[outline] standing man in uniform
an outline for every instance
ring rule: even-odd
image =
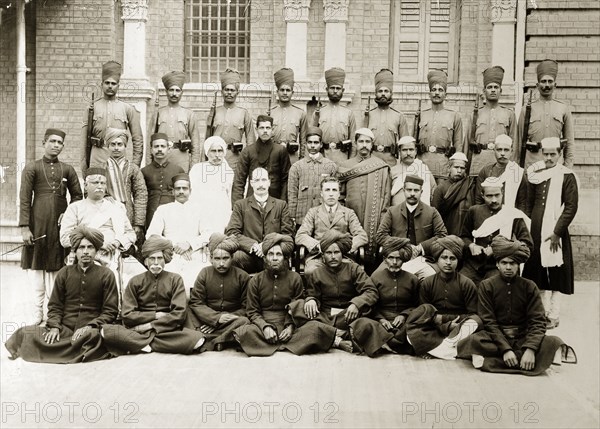
[[[326,89],[329,100],[329,104],[325,106],[313,114],[313,125],[319,127],[323,132],[323,141],[324,153],[326,157],[334,161],[338,166],[356,154],[356,147],[353,147],[352,141],[356,128],[356,123],[354,115],[350,109],[339,104],[344,92],[345,70],[336,67],[325,71]]]
[[[523,137],[525,108],[521,110],[518,127],[518,134],[521,145],[515,145],[515,153],[520,155],[522,144],[526,144],[525,168],[536,162],[544,159],[541,143],[542,139],[549,137],[556,137],[561,140],[563,163],[569,169],[573,167],[574,151],[574,124],[569,107],[564,103],[553,98],[553,94],[556,87],[556,80],[558,69],[558,63],[553,60],[546,59],[537,66],[537,87],[539,94],[539,99],[531,103],[531,114],[529,124],[527,142],[522,142]]]
[[[463,147],[463,132],[461,116],[458,112],[445,108],[444,103],[446,98],[447,80],[447,75],[443,70],[434,69],[429,72],[427,77],[430,91],[431,108],[424,110],[421,115],[418,148],[420,155],[420,159],[427,164],[436,179],[446,177],[448,172],[448,158],[458,151],[464,152]]]
[[[400,112],[392,107],[393,97],[393,73],[388,69],[381,69],[375,76],[375,101],[378,105],[368,112],[368,127],[375,135],[374,149],[373,154],[387,162],[393,168],[397,163],[396,144],[400,138],[409,135],[408,125],[405,116]]]
[[[236,105],[236,100],[239,93],[240,83],[240,76],[238,71],[230,68],[227,68],[221,77],[221,91],[223,99],[223,105],[216,108],[215,112],[214,123],[210,131],[210,135],[219,136],[223,138],[227,145],[227,149],[226,160],[230,167],[235,171],[242,147],[242,140],[245,135],[246,147],[254,144],[256,138],[250,113],[246,109]]]
[[[273,119],[273,137],[274,141],[286,147],[292,164],[304,155],[306,139],[307,126],[306,113],[302,109],[290,103],[294,92],[294,73],[292,69],[288,68],[283,68],[274,73],[274,78],[277,89],[278,102],[276,106],[271,110],[270,115]]]
[[[512,110],[499,105],[499,101],[502,93],[502,84],[504,73],[504,69],[499,66],[494,66],[486,69],[483,73],[483,94],[486,100],[486,104],[478,109],[477,123],[470,126],[476,126],[474,142],[468,141],[469,146],[468,149],[473,153],[469,175],[476,176],[484,166],[494,162],[494,150],[496,137],[500,135],[507,135],[514,140],[516,139],[517,125],[515,114]],[[471,135],[470,131],[467,136]]]
[[[180,106],[180,102],[183,94],[183,88],[185,80],[185,73],[180,71],[172,71],[162,76],[163,84],[167,93],[168,105],[158,109],[157,120],[156,124],[157,128],[156,132],[166,134],[173,145],[170,155],[170,161],[182,167],[184,172],[188,172],[192,165],[202,161],[202,153],[196,115],[193,111]]]
[[[132,162],[140,167],[143,155],[143,137],[140,122],[139,112],[131,105],[117,99],[116,95],[119,87],[121,72],[121,65],[113,60],[102,65],[102,84],[103,98],[93,103],[93,124],[87,124],[88,111],[83,127],[84,142],[83,146],[81,167],[84,174],[87,169],[92,166],[100,168],[104,168],[110,155],[107,145],[104,140],[106,128],[128,129],[131,135],[133,152]],[[92,144],[89,166],[86,159],[88,126],[92,127],[91,132]]]

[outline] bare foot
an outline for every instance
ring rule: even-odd
[[[335,347],[349,353],[353,353],[353,349],[352,342],[348,340],[343,340],[339,342],[339,344]]]

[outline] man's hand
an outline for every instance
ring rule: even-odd
[[[228,323],[233,320],[237,319],[239,316],[229,313],[224,313],[219,317],[218,322],[220,324],[224,324]]]
[[[450,330],[452,330],[459,326],[459,322],[460,316],[457,316],[456,318],[451,321],[450,326]]]
[[[254,253],[257,257],[262,258],[264,257],[263,250],[262,252],[262,247],[261,243],[254,243],[251,249],[251,253]]]
[[[208,325],[201,325],[200,327],[200,331],[205,334],[210,334],[214,332],[215,330],[216,329]]]
[[[294,326],[292,325],[288,325],[284,329],[279,336],[279,340],[282,342],[286,342],[289,341],[294,331]]]
[[[556,253],[561,248],[560,241],[560,237],[558,236],[554,233],[553,232],[550,236],[545,239],[545,241],[550,241],[550,248],[551,252]]]
[[[58,328],[50,328],[44,335],[44,341],[49,344],[52,344],[57,341],[60,341],[60,332]]]
[[[71,341],[72,343],[76,341],[91,329],[91,327],[89,326],[85,326],[80,328],[75,331],[71,338]]]
[[[181,256],[184,260],[189,261],[193,260],[192,259],[192,253],[193,253],[191,249],[187,251],[182,253]]]
[[[62,221],[64,214],[65,213],[61,213],[58,219],[57,223],[60,228]]]
[[[25,245],[33,245],[33,235],[29,228],[30,227],[23,227],[21,228],[22,238]]]
[[[134,331],[142,333],[145,332],[152,330],[153,328],[152,324],[150,322],[142,324],[138,325],[137,325],[132,328]]]
[[[120,245],[120,243],[118,240],[114,240],[112,241],[104,244],[103,248],[109,252],[112,252],[118,249]]]
[[[272,327],[268,326],[263,329],[263,334],[266,341],[271,344],[275,344],[277,341],[277,333]]]
[[[349,324],[356,319],[359,315],[359,310],[357,306],[355,304],[351,303],[346,311],[345,316],[346,323]]]
[[[483,253],[484,253],[484,248],[481,246],[474,243],[472,243],[469,245],[469,249],[471,252],[472,256],[477,256]]]
[[[157,320],[168,315],[170,313],[164,312],[156,312],[155,315],[155,320]]]
[[[441,314],[436,314],[434,317],[433,321],[436,326],[438,326],[442,324],[443,322],[443,318]]]
[[[403,315],[398,315],[400,316],[396,316],[394,320],[392,322],[393,327],[395,328],[399,328],[405,323],[406,319],[407,318]]]
[[[511,368],[517,366],[518,362],[515,353],[511,350],[508,351],[503,354],[503,359],[506,365]]]
[[[379,323],[388,331],[390,331],[394,329],[393,325],[388,320],[381,318],[383,319],[379,319]]]
[[[422,248],[421,246],[410,245],[412,252],[411,260],[417,257],[421,254]]]
[[[487,256],[492,256],[493,254],[493,252],[491,246],[488,246],[483,249],[483,253]]]
[[[311,299],[311,300],[306,301],[304,305],[304,312],[309,319],[313,319],[316,318],[319,313],[318,305],[317,305],[316,301]]]
[[[177,254],[181,255],[191,249],[191,247],[190,243],[186,242],[179,242],[174,245],[174,252]]]
[[[136,234],[136,243],[141,242],[143,239],[144,238],[143,227],[139,226],[133,226],[133,228]]]
[[[526,348],[521,359],[520,365],[521,369],[528,371],[532,370],[534,368],[535,364],[535,354],[533,350],[532,349]]]

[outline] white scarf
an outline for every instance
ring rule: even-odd
[[[486,237],[497,231],[503,236],[509,239],[512,239],[512,230],[514,219],[523,219],[528,229],[531,227],[531,219],[524,213],[522,211],[510,206],[503,205],[501,209],[495,214],[485,220],[478,229],[472,231],[473,237],[476,238]]]
[[[516,199],[519,187],[521,183],[524,173],[524,169],[520,167],[517,163],[513,161],[509,161],[504,171],[500,176],[504,183],[504,204],[510,207],[515,207]]]

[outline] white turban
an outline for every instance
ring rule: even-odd
[[[223,151],[226,152],[227,150],[227,145],[223,138],[219,136],[211,136],[204,141],[204,151],[206,156],[208,156],[208,153],[213,145],[216,144],[222,147]]]

